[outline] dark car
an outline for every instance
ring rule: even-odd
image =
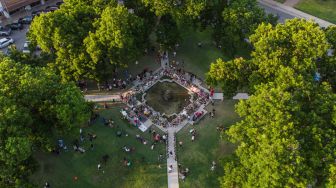
[[[31,16],[25,16],[27,17],[20,18],[18,21],[18,23],[23,24],[30,24],[32,21],[33,17]]]
[[[64,2],[58,2],[57,1],[56,6],[60,7]]]
[[[6,26],[7,27],[4,27],[0,26],[0,36],[9,36],[11,33],[11,28]]]
[[[22,30],[23,29],[23,25],[20,23],[14,23],[10,24],[7,26],[13,30]]]
[[[43,13],[45,12],[41,10],[37,10],[39,11],[33,11],[32,13],[32,17],[38,16]]]
[[[47,6],[45,10],[45,12],[52,12],[59,9],[57,6]]]

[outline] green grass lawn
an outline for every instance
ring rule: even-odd
[[[183,26],[181,29],[182,41],[174,59],[172,50],[169,55],[170,60],[178,61],[181,64],[183,60],[184,64],[184,70],[191,72],[196,75],[203,80],[205,80],[205,74],[208,72],[210,64],[219,58],[226,60],[233,59],[226,54],[230,54],[228,49],[220,49],[215,46],[212,38],[210,29],[203,31],[198,31],[192,28]],[[126,68],[130,74],[135,75],[141,73],[144,69],[151,70],[155,70],[159,68],[160,64],[156,60],[156,52],[149,52],[149,54],[144,56],[139,59],[138,63],[131,64]],[[119,90],[113,90],[110,92],[104,91],[98,92],[96,84],[93,82],[89,82],[89,91],[85,94],[110,94]],[[249,59],[250,49],[246,47],[238,50],[238,54],[235,56],[241,56]],[[119,69],[119,77],[124,78],[124,69]],[[202,47],[198,47],[198,42],[202,42]]]
[[[97,138],[94,142],[95,149],[91,152],[89,140],[82,144],[88,150],[83,154],[72,151],[72,141],[79,136],[79,129],[63,138],[68,146],[69,152],[63,152],[58,156],[49,153],[37,152],[34,156],[39,164],[39,169],[29,178],[41,188],[46,181],[50,182],[52,187],[71,188],[93,187],[106,188],[114,187],[119,188],[136,187],[153,188],[167,187],[166,161],[158,162],[158,157],[159,153],[166,154],[166,147],[162,144],[150,151],[150,144],[144,145],[135,139],[135,134],[140,134],[148,140],[152,140],[151,136],[148,132],[144,133],[121,119],[120,110],[122,105],[115,105],[110,109],[99,112],[104,118],[113,118],[117,127],[112,128],[104,126],[101,120],[90,127],[83,127],[85,134],[89,132],[96,134]],[[182,166],[190,168],[190,173],[185,182],[180,182],[180,187],[219,187],[218,177],[223,175],[222,169],[219,163],[220,159],[224,156],[232,153],[234,149],[233,145],[220,139],[220,134],[216,130],[216,126],[221,125],[228,126],[239,119],[234,110],[234,105],[237,101],[227,100],[223,102],[217,102],[215,106],[217,116],[213,119],[206,117],[200,121],[197,125],[192,126],[190,125],[179,132],[177,136],[177,141],[182,140],[184,144],[183,149],[178,149],[178,159]],[[184,69],[195,74],[201,79],[205,79],[205,73],[208,71],[210,63],[219,58],[226,60],[230,59],[225,53],[225,49],[221,50],[215,47],[211,38],[211,32],[207,30],[202,32],[196,31],[190,28],[184,28],[182,33],[183,41],[177,51],[177,57],[174,59],[180,62],[184,61]],[[138,64],[130,65],[128,69],[130,73],[134,75],[139,73],[145,69],[154,70],[160,66],[155,60],[155,54],[152,53],[140,59]],[[97,166],[103,155],[108,154],[110,158],[106,165],[103,165],[104,173],[97,170]],[[191,142],[189,130],[194,127],[199,134],[195,142]],[[131,153],[126,153],[121,149],[125,145],[129,147],[136,147],[135,152]],[[124,156],[132,162],[131,167],[126,167],[122,164]],[[210,171],[211,163],[214,159],[217,163],[218,168],[214,172]],[[249,49],[241,49],[241,56],[248,57]],[[121,138],[117,137],[116,132],[121,129],[125,132]],[[202,42],[202,47],[197,46],[197,42]],[[75,176],[79,177],[77,181],[73,179]],[[208,110],[213,110],[210,105]],[[128,137],[124,136],[127,131]]]
[[[329,21],[333,23],[336,23],[336,1],[334,0],[302,0],[294,7],[302,11],[325,20]]]
[[[130,187],[146,187],[150,188],[167,187],[166,162],[165,158],[160,164],[157,159],[160,153],[165,156],[166,150],[164,144],[160,144],[153,150],[149,149],[152,142],[151,134],[147,132],[143,133],[138,129],[130,125],[120,118],[120,110],[121,106],[117,105],[108,110],[105,110],[100,113],[102,117],[109,118],[113,118],[114,122],[117,127],[111,128],[103,125],[102,120],[89,127],[84,127],[83,131],[86,135],[88,132],[96,134],[97,138],[93,141],[94,145],[94,150],[90,150],[90,143],[87,139],[83,145],[87,151],[83,154],[72,151],[72,140],[79,136],[79,130],[64,138],[69,148],[69,152],[64,152],[57,156],[54,154],[38,152],[34,155],[39,164],[39,168],[37,172],[31,176],[31,180],[41,188],[46,181],[50,182],[52,188],[73,188],[96,187],[102,188],[121,187],[125,188]],[[96,170],[99,162],[104,154],[108,154],[110,158],[107,163],[103,167],[104,172]],[[137,133],[149,140],[146,146],[134,138]],[[131,153],[127,153],[121,149],[123,146],[134,147],[135,151]],[[124,156],[132,162],[131,167],[126,167],[122,164]],[[122,129],[124,133],[122,137],[117,137],[115,132]],[[77,181],[72,180],[75,176],[79,177]],[[127,132],[128,136],[124,136]]]
[[[222,125],[226,127],[230,126],[239,119],[237,114],[234,111],[234,106],[237,102],[229,99],[222,102],[216,102],[214,107],[216,111],[215,118],[206,117],[197,124],[195,125],[190,125],[182,129],[177,135],[177,143],[182,140],[183,146],[181,149],[178,145],[178,161],[182,166],[182,168],[187,168],[191,171],[184,182],[180,181],[180,187],[191,188],[189,187],[200,188],[209,187],[214,188],[219,187],[219,183],[218,178],[223,176],[223,172],[222,167],[219,163],[221,158],[232,153],[234,149],[234,145],[227,142],[220,138],[220,134],[216,129],[216,127]],[[191,143],[191,135],[188,130],[192,129],[196,129],[197,135],[195,141]],[[213,161],[217,162],[217,167],[214,172],[210,170],[212,162]],[[213,106],[209,105],[207,110],[212,110]]]
[[[204,81],[206,72],[208,72],[210,64],[216,60],[216,59],[221,58],[225,60],[233,59],[227,55],[229,49],[220,49],[215,46],[211,34],[211,30],[209,29],[201,32],[189,27],[185,27],[181,29],[181,31],[183,40],[178,50],[175,59],[171,51],[170,56],[170,60],[174,60],[178,61],[180,66],[182,61],[184,62],[184,69],[189,72],[191,72],[196,75]],[[249,57],[250,49],[240,49],[238,55],[236,56]],[[202,43],[202,47],[199,47],[198,44],[200,42]]]
[[[183,41],[180,46],[177,52],[176,60],[180,62],[184,61],[184,69],[195,74],[199,77],[203,79],[205,78],[205,73],[209,70],[209,66],[211,62],[212,62],[218,58],[222,58],[227,59],[219,49],[215,47],[212,41],[210,31],[201,32],[193,30],[190,28],[184,28],[182,35]],[[198,47],[198,42],[202,42],[202,47]],[[174,59],[171,52],[170,57],[172,59]]]

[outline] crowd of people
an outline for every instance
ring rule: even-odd
[[[187,73],[181,69],[177,69],[175,66],[171,66],[163,69],[162,68],[157,71],[153,72],[142,72],[140,77],[138,74],[136,82],[138,84],[130,90],[122,94],[121,94],[120,98],[130,107],[122,110],[123,115],[133,124],[137,126],[142,122],[149,119],[155,124],[164,127],[176,126],[180,124],[185,120],[192,121],[197,121],[203,115],[203,111],[199,110],[202,105],[206,105],[211,99],[210,93],[206,90],[202,89],[195,84],[197,78],[193,74]],[[183,109],[181,113],[175,114],[174,118],[170,122],[166,116],[156,111],[147,105],[145,101],[140,101],[135,96],[143,93],[163,78],[174,81],[189,90],[193,95],[191,99],[190,104]]]

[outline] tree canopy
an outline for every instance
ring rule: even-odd
[[[119,66],[126,66],[128,62],[134,62],[137,56],[143,52],[146,43],[147,35],[144,25],[143,20],[135,15],[128,12],[128,10],[123,6],[118,6],[114,8],[107,7],[102,13],[101,18],[96,21],[95,25],[97,28],[95,32],[91,32],[84,42],[86,49],[92,60],[96,65],[99,73],[94,77],[101,77],[100,80],[114,72],[115,68]],[[109,64],[113,66],[110,70],[106,70]]]
[[[241,60],[236,60],[225,63],[215,63],[210,67],[210,71],[207,75],[210,84],[218,83],[218,84],[231,82],[232,78],[231,74],[242,74],[236,82],[242,80],[237,84],[233,84],[237,91],[242,86],[248,86],[248,92],[252,94],[255,90],[255,86],[261,83],[266,83],[274,80],[282,67],[289,67],[294,70],[299,74],[302,74],[307,80],[312,80],[315,74],[319,71],[325,70],[322,75],[322,80],[331,80],[333,76],[331,75],[334,69],[335,62],[330,58],[325,57],[329,48],[329,44],[327,41],[325,34],[316,23],[297,19],[287,21],[283,24],[279,24],[275,26],[263,23],[257,28],[254,34],[249,37],[254,49],[251,54],[252,58],[245,63],[243,68],[248,70],[248,74],[239,73],[242,72],[236,69],[242,69]],[[225,70],[227,76],[217,76],[219,70]],[[230,96],[233,94],[231,88],[229,92],[224,90],[224,94]]]
[[[168,49],[173,47],[178,43],[180,42],[179,28],[178,28],[177,24],[173,18],[169,15],[165,15],[163,16],[162,16],[159,24],[156,31],[157,41],[160,45],[162,45],[164,49]]]
[[[165,50],[173,47],[182,40],[180,30],[187,24],[191,24],[197,28],[204,29],[208,27],[214,27],[214,39],[218,44],[234,54],[248,36],[252,34],[257,25],[262,22],[273,22],[257,4],[255,0],[234,1],[220,0],[188,0],[184,1],[142,0],[126,1],[122,3],[115,1],[95,0],[91,1],[85,0],[66,0],[59,10],[41,15],[33,19],[29,33],[29,37],[33,44],[39,45],[43,51],[55,59],[47,64],[60,74],[64,80],[72,80],[93,79],[99,82],[105,81],[113,75],[116,68],[125,66],[134,62],[145,49],[153,45],[152,42],[157,42]],[[156,36],[150,38],[158,40],[152,41],[148,38],[152,34]]]
[[[230,5],[223,9],[221,13],[221,17],[218,17],[219,21],[215,23],[214,39],[217,41],[217,45],[222,47],[225,49],[230,49],[231,54],[229,55],[234,56],[238,49],[246,43],[244,39],[248,38],[252,34],[253,34],[258,25],[263,22],[275,24],[276,19],[269,15],[266,15],[263,9],[258,6],[255,0],[235,0],[231,2],[230,1]]]
[[[334,25],[332,25],[328,27],[325,32],[326,32],[326,36],[328,40],[328,41],[330,44],[332,49],[336,49],[336,26]]]
[[[150,7],[150,8],[157,16],[161,16],[169,14],[174,16],[177,17],[181,18],[185,16],[190,17],[195,17],[199,16],[202,11],[203,11],[205,7],[208,2],[212,2],[214,0],[184,0],[186,1],[176,0],[171,1],[163,0],[143,0],[146,6]]]
[[[77,80],[82,77],[93,78],[93,76],[95,66],[90,60],[82,41],[87,37],[89,32],[93,29],[93,21],[97,16],[91,6],[81,4],[71,6],[65,6],[54,12],[43,14],[34,19],[31,25],[29,35],[30,40],[37,44],[41,47],[42,51],[54,54],[56,58],[55,61],[55,69],[61,74],[63,79],[68,80]]]
[[[44,52],[50,53],[54,55],[55,61],[49,65],[61,74],[64,80],[94,79],[98,81],[102,81],[113,74],[115,67],[120,66],[125,66],[129,63],[134,61],[144,50],[148,43],[147,39],[154,25],[155,19],[153,15],[145,6],[135,2],[126,4],[132,8],[137,7],[133,12],[123,5],[119,5],[115,2],[97,0],[93,1],[79,0],[69,0],[64,3],[59,10],[45,14],[36,17],[31,25],[29,37],[33,44],[38,44]]]
[[[26,187],[25,183],[27,183],[26,179],[33,169],[33,165],[31,157],[33,148],[51,149],[54,145],[51,137],[56,133],[64,133],[80,125],[88,120],[90,113],[90,109],[85,101],[81,92],[73,83],[65,83],[61,81],[60,77],[47,68],[32,67],[17,63],[6,57],[1,57],[0,70],[0,168],[0,187],[21,186]]]
[[[251,96],[248,100],[239,102],[236,109],[242,120],[230,127],[226,134],[230,140],[238,145],[233,157],[225,162],[224,168],[225,174],[221,181],[223,187],[306,187],[310,185],[318,185],[329,181],[332,186],[333,175],[333,165],[336,151],[335,144],[336,124],[335,120],[336,108],[335,102],[336,97],[330,81],[330,75],[321,74],[321,79],[314,79],[317,72],[325,73],[326,66],[332,74],[335,70],[334,61],[326,56],[329,45],[324,31],[315,23],[303,20],[294,19],[275,26],[268,24],[261,24],[250,38],[252,44],[254,48],[251,60],[246,60],[239,58],[225,62],[218,60],[211,65],[207,78],[208,82],[214,85],[221,85],[227,93],[231,95],[241,87],[249,87]]]
[[[335,105],[333,101],[336,99],[336,95],[332,92],[330,86],[326,83],[319,85],[303,81],[303,79],[297,78],[294,71],[285,68],[281,71],[283,75],[282,81],[278,83],[273,82],[260,85],[254,95],[246,101],[240,102],[237,107],[237,112],[244,119],[237,123],[230,128],[227,133],[231,141],[238,144],[238,148],[235,152],[237,159],[224,165],[225,175],[222,179],[222,187],[306,187],[310,184],[314,186],[314,182],[320,183],[326,180],[329,175],[329,165],[334,163],[335,155],[335,123],[331,114],[335,113]]]

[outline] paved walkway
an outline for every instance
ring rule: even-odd
[[[167,170],[168,188],[179,188],[179,175],[177,159],[176,152],[176,139],[175,137],[176,133],[189,124],[192,124],[196,122],[194,122],[186,119],[178,125],[174,127],[163,128],[163,127],[156,125],[156,127],[157,127],[168,134],[167,155]],[[119,94],[113,95],[95,95],[91,94],[93,95],[85,95],[85,99],[88,101],[96,102],[111,101],[121,101],[120,96]],[[161,67],[156,71],[160,71],[162,68],[169,67],[169,61],[168,56],[167,54],[166,58],[162,58],[161,61]],[[201,85],[201,81],[195,79],[193,83],[194,84],[198,87],[202,89],[206,92],[209,93],[209,91]],[[208,112],[204,109],[210,102],[210,101],[205,104],[201,105],[197,110],[198,111],[203,111],[203,116]],[[152,124],[151,120],[146,127],[145,125],[143,129],[140,130],[144,131]],[[138,85],[138,82],[133,84]],[[199,117],[200,120],[203,117]],[[171,171],[171,173],[169,169],[173,169]],[[184,87],[181,83],[180,85]]]
[[[317,23],[322,27],[327,27],[334,24],[311,15],[303,12],[296,9],[271,0],[258,0],[259,4],[260,4],[266,7],[269,7],[279,12],[280,13],[284,13],[294,17],[301,18],[303,18],[307,20],[313,20]]]
[[[284,5],[288,6],[293,7],[298,3],[301,1],[299,0],[286,0],[284,3]]]
[[[248,99],[249,97],[250,96],[246,93],[237,93],[237,95],[232,98],[238,100],[243,99]]]
[[[214,93],[213,98],[215,100],[224,100],[224,96],[222,92],[220,93]]]
[[[87,101],[96,102],[114,101],[120,101],[121,99],[120,100],[120,95],[85,95],[84,97]]]
[[[168,188],[179,188],[178,169],[178,165],[176,159],[176,147],[175,132],[175,128],[171,127],[167,129],[168,135],[168,142],[167,151],[168,149],[167,166],[168,184]],[[169,169],[171,165],[172,167],[172,172],[169,172]]]

